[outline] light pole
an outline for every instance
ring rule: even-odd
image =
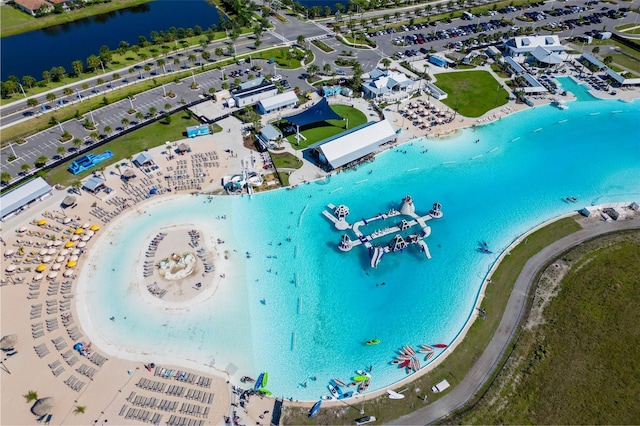
[[[25,98],[27,97],[27,96],[22,85],[23,84],[18,83],[19,86]]]
[[[135,109],[132,102],[132,98],[131,97],[127,97],[130,102],[130,105],[132,110]]]
[[[100,61],[100,63],[102,70],[102,71],[104,75],[105,71],[104,65],[102,61]]]

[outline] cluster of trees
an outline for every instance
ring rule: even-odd
[[[64,8],[62,4],[54,4],[53,6],[47,5],[43,5],[38,8],[35,13],[36,18],[48,15],[52,13],[55,14],[61,14],[64,12]],[[85,1],[71,2],[67,4],[67,8],[71,10],[81,9],[89,5],[103,3],[109,3],[113,0],[83,0]]]

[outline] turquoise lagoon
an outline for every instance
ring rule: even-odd
[[[234,382],[243,375],[257,376],[260,371],[269,371],[269,388],[275,396],[313,401],[327,392],[327,383],[334,377],[347,381],[357,370],[373,366],[371,390],[383,388],[406,377],[405,373],[389,363],[400,346],[427,343],[453,343],[470,318],[487,273],[502,251],[519,236],[539,224],[587,205],[640,199],[640,102],[596,101],[571,80],[562,79],[563,86],[579,95],[564,112],[549,106],[535,108],[475,129],[468,129],[451,138],[436,140],[419,139],[379,155],[371,165],[289,190],[280,190],[247,197],[216,197],[210,204],[202,197],[186,196],[156,204],[137,219],[125,220],[102,233],[84,268],[94,268],[91,280],[81,282],[80,317],[108,353],[115,347],[137,354],[150,354],[139,359],[154,361],[154,355],[171,357],[230,371]],[[160,227],[193,223],[210,224],[210,233],[226,241],[222,248],[230,253],[232,265],[214,297],[185,309],[165,310],[144,302],[136,284],[136,259]],[[342,234],[321,214],[328,203],[348,205],[352,222],[397,207],[405,194],[413,196],[418,214],[426,214],[435,201],[442,203],[444,218],[428,222],[433,230],[427,241],[433,258],[428,260],[412,246],[403,253],[387,253],[377,269],[368,267],[368,253],[360,246],[345,254],[336,248]],[[479,241],[487,241],[494,254],[482,254],[476,250]],[[365,346],[364,341],[375,338],[382,339],[378,346]],[[579,197],[579,203],[570,204],[562,200],[568,195]],[[227,220],[215,219],[226,214]]]

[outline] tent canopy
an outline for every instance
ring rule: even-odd
[[[285,117],[286,120],[300,127],[310,124],[328,120],[340,120],[344,119],[331,109],[326,98],[323,98],[313,106],[302,112],[293,116]]]

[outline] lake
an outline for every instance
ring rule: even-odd
[[[30,75],[39,80],[42,76],[42,72],[56,66],[64,66],[68,73],[72,71],[71,63],[76,60],[82,60],[85,65],[88,56],[98,53],[101,46],[106,45],[112,49],[117,48],[120,41],[126,41],[130,44],[137,44],[139,36],[144,35],[148,40],[151,31],[165,31],[172,27],[181,28],[193,28],[198,24],[204,31],[214,24],[218,25],[220,17],[216,8],[203,0],[155,0],[155,1],[134,7],[111,12],[56,26],[3,38],[2,43],[0,73],[4,81],[9,75],[14,75],[21,79],[25,75]],[[28,55],[29,60],[20,60]]]

